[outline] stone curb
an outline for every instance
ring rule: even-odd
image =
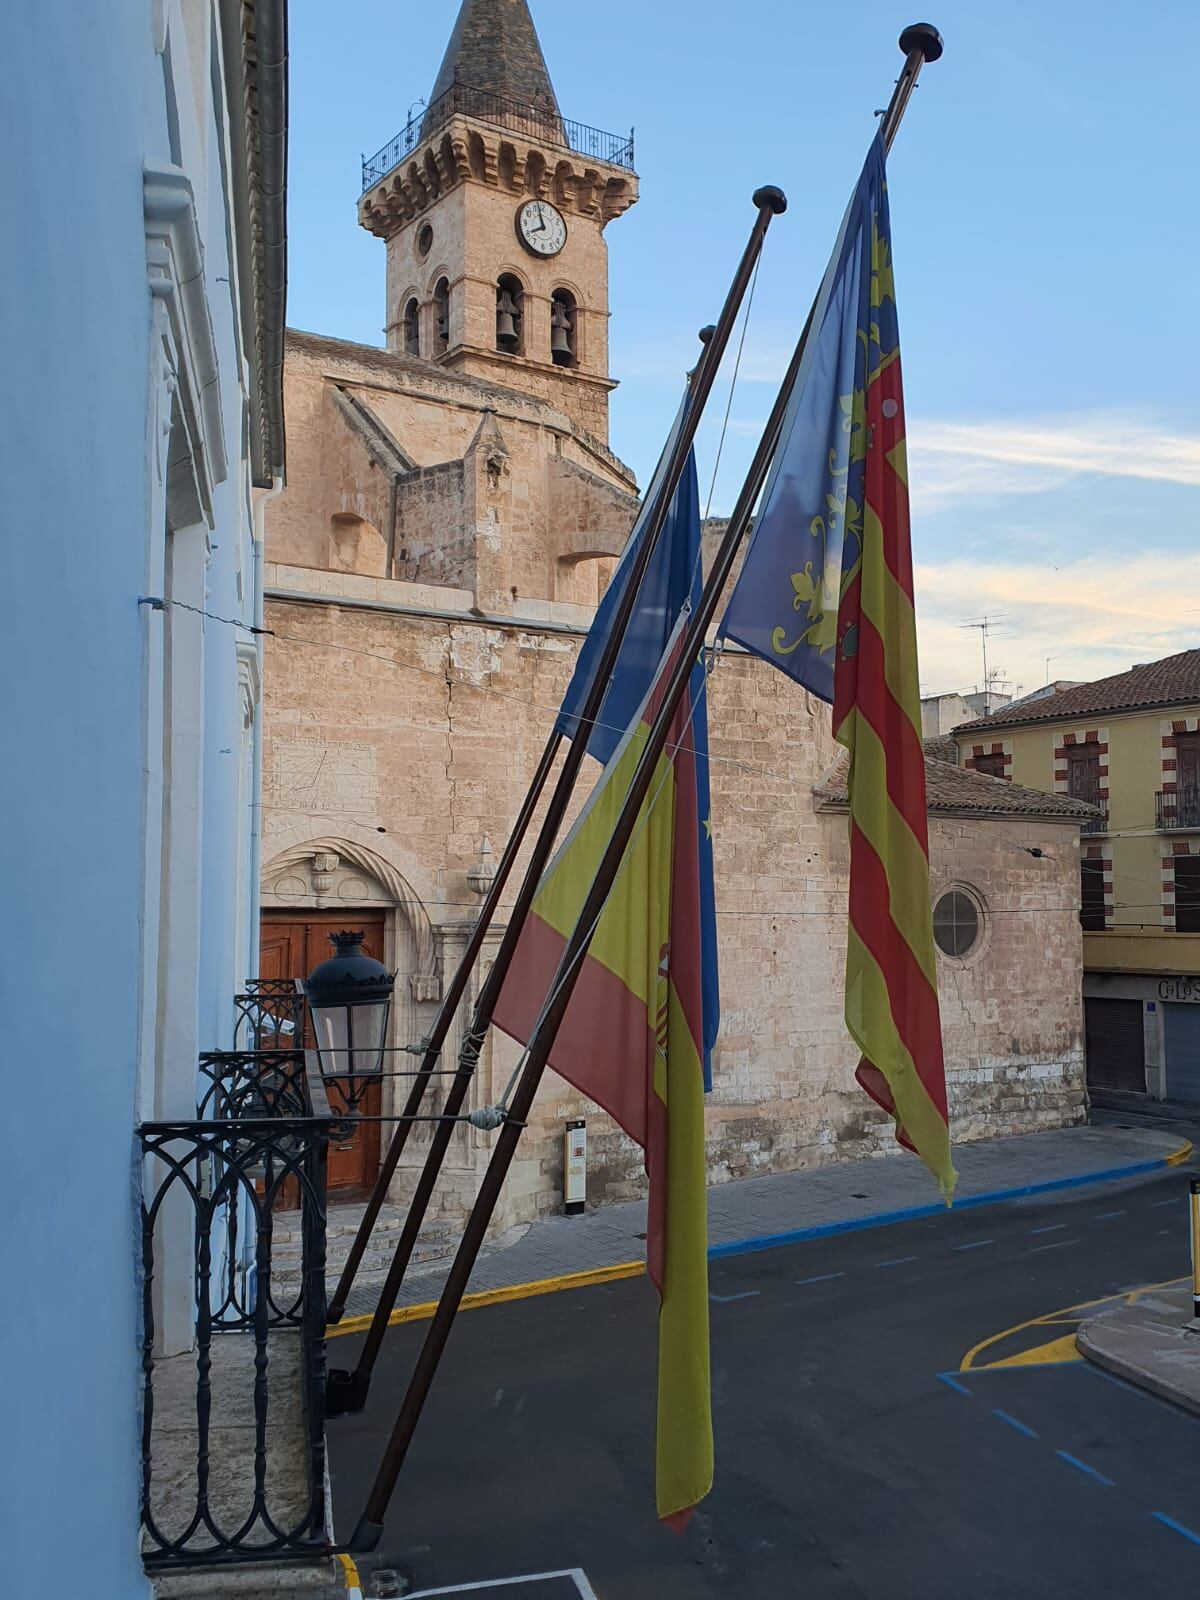
[[[280,1600],[284,1596],[307,1600],[347,1600],[347,1581],[341,1565],[331,1558],[314,1563],[265,1562],[226,1568],[199,1567],[183,1572],[151,1575],[154,1600]]]
[[[1185,1321],[1190,1305],[1190,1291],[1156,1295],[1157,1302],[1168,1301],[1173,1315],[1178,1301],[1179,1323],[1162,1324],[1162,1332],[1155,1337],[1147,1360],[1140,1361],[1116,1346],[1126,1335],[1126,1330],[1144,1330],[1147,1302],[1143,1301],[1101,1313],[1080,1323],[1075,1340],[1080,1354],[1102,1370],[1189,1412],[1200,1415],[1200,1333],[1188,1332]],[[1193,1356],[1195,1365],[1191,1387],[1173,1378],[1170,1370],[1172,1351]]]

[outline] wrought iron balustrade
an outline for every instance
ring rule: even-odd
[[[634,136],[608,132],[562,117],[553,107],[539,107],[467,85],[456,84],[411,119],[391,141],[362,163],[362,193],[370,189],[405,159],[427,137],[442,127],[455,115],[463,115],[518,134],[529,140],[556,146],[609,164],[634,169]]]
[[[328,1552],[325,1476],[326,1163],[329,1140],[344,1131],[344,1120],[332,1117],[315,1063],[299,1051],[215,1052],[201,1058],[198,1118],[140,1125],[143,1409],[142,1484],[143,1559],[148,1570]],[[281,1199],[299,1211],[299,1259],[279,1262],[274,1237]]]
[[[1108,803],[1106,799],[1093,796],[1087,796],[1087,803],[1098,809],[1099,815],[1087,819],[1082,825],[1081,832],[1087,834],[1107,832],[1109,827]]]
[[[247,979],[245,992],[235,995],[235,1042],[243,1049],[302,1050],[308,1009],[304,994],[295,979]]]
[[[1164,790],[1156,792],[1156,828],[1161,831],[1169,831],[1177,829],[1200,829],[1200,786],[1171,790]]]

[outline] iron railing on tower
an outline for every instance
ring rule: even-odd
[[[467,116],[501,129],[516,132],[526,139],[560,148],[632,171],[634,167],[634,130],[626,135],[604,131],[560,116],[556,109],[518,101],[468,85],[455,84],[412,118],[391,141],[370,157],[362,159],[362,192],[367,192],[399,165],[424,139],[441,128],[456,115]]]

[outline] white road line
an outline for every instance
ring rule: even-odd
[[[558,1579],[567,1579],[573,1582],[582,1600],[597,1600],[595,1593],[582,1569],[560,1569],[558,1570],[482,1581],[418,1591],[409,1596],[409,1600],[431,1600],[431,1597],[492,1590],[524,1584],[552,1581]]]

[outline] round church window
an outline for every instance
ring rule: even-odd
[[[978,943],[981,931],[980,911],[975,901],[960,889],[950,889],[939,898],[933,909],[933,931],[936,944],[945,955],[960,959],[968,955]]]
[[[433,241],[433,230],[431,225],[425,223],[417,234],[416,247],[418,256],[423,259],[429,254]]]

